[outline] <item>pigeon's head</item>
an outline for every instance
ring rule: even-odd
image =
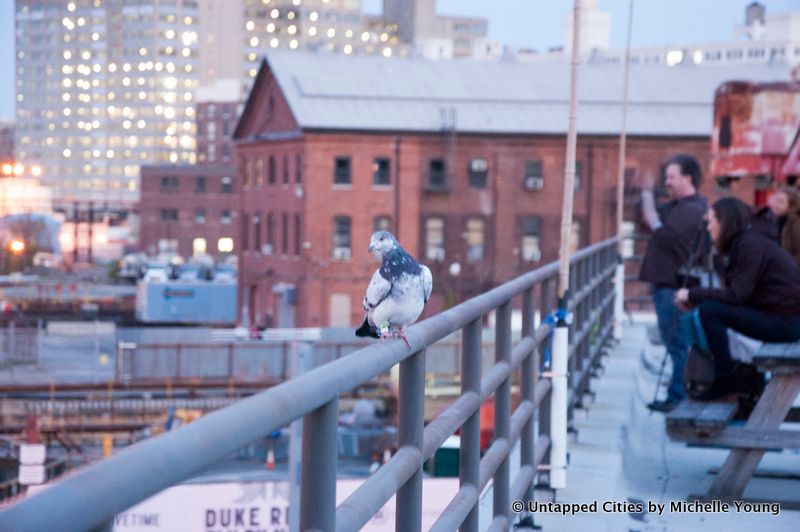
[[[376,231],[371,238],[368,251],[372,253],[377,257],[381,257],[386,253],[399,246],[399,245],[395,237],[387,231]]]

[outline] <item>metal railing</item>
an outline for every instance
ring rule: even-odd
[[[460,429],[460,489],[431,529],[477,531],[479,498],[483,488],[493,481],[493,517],[490,530],[507,530],[512,522],[511,500],[532,500],[535,479],[546,483],[550,438],[549,407],[550,381],[540,374],[540,355],[552,329],[546,322],[535,328],[535,310],[547,316],[555,305],[556,262],[528,273],[409,328],[410,348],[399,341],[382,342],[365,348],[204,417],[176,431],[139,443],[58,483],[0,513],[0,530],[24,530],[89,529],[109,526],[115,514],[199,472],[255,440],[303,416],[300,500],[300,529],[305,530],[359,530],[395,493],[398,508],[396,530],[409,532],[421,530],[422,494],[422,467],[449,436]],[[336,507],[337,427],[339,396],[382,373],[400,363],[398,452],[340,505]],[[616,239],[610,239],[579,251],[571,260],[572,295],[568,304],[575,314],[570,336],[570,410],[579,405],[611,332],[614,294],[612,282],[617,262]],[[461,397],[425,427],[424,422],[425,348],[459,328],[462,332]],[[496,364],[481,377],[481,333],[483,317],[496,310]],[[493,441],[481,459],[479,414],[482,401],[495,396],[495,432]],[[511,340],[511,310],[516,301],[523,309],[522,339],[514,346]],[[510,457],[516,443],[520,443],[520,467],[514,480],[510,478]],[[511,412],[511,383],[518,377],[521,391],[519,405]]]

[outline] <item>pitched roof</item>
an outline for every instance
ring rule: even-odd
[[[266,63],[276,78],[300,127],[310,129],[440,132],[449,123],[460,133],[521,134],[562,134],[566,132],[568,121],[570,65],[560,62],[481,61],[473,60],[431,61],[415,58],[386,59],[374,56],[348,56],[275,50],[267,54]],[[703,66],[630,65],[628,134],[652,136],[708,136],[712,128],[714,90],[723,82],[735,79],[758,81],[788,80],[789,69],[787,65]],[[621,122],[622,65],[582,64],[579,70],[578,134],[617,135]]]

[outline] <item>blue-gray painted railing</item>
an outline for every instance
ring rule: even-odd
[[[452,433],[461,428],[460,489],[431,529],[477,531],[479,495],[491,480],[494,487],[492,530],[507,530],[512,522],[511,500],[531,500],[535,481],[547,483],[550,381],[539,376],[541,346],[551,331],[547,323],[534,327],[536,309],[544,316],[553,309],[557,264],[552,262],[409,328],[410,348],[399,341],[377,343],[213,413],[175,431],[141,442],[81,471],[0,513],[0,531],[81,530],[109,527],[115,515],[162,490],[196,474],[248,444],[303,416],[304,424],[301,465],[301,530],[358,531],[396,493],[398,506],[396,531],[421,531],[422,466]],[[336,508],[336,428],[339,396],[399,364],[400,368],[398,452]],[[570,410],[579,405],[611,331],[614,293],[612,282],[617,262],[616,239],[610,239],[578,251],[571,259],[571,308],[575,314],[570,336]],[[460,328],[463,334],[461,396],[425,428],[424,423],[424,348]],[[481,330],[483,317],[496,309],[496,364],[481,378]],[[481,459],[479,413],[483,400],[495,397],[495,438]],[[512,347],[510,319],[514,298],[522,298],[522,339]],[[518,441],[520,445],[520,463],[515,479],[510,478],[510,455]],[[511,412],[511,381],[520,382],[520,404]]]

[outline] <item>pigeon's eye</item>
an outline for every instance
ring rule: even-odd
[[[385,237],[381,237],[380,239],[381,241],[385,240]]]

